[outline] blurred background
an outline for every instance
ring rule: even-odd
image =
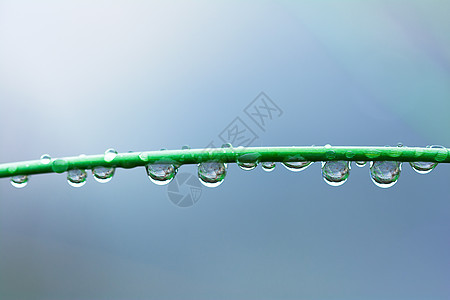
[[[111,146],[120,152],[179,148],[186,143],[193,148],[205,147],[238,116],[257,136],[252,146],[331,145],[392,145],[423,146],[434,143],[450,147],[450,2],[446,1],[52,1],[1,1],[0,11],[0,163],[36,159],[46,152],[55,157],[101,153]],[[380,189],[371,182],[368,168],[352,168],[348,182],[340,187],[331,187],[322,180],[318,162],[302,172],[292,173],[279,164],[270,174],[260,168],[246,172],[230,164],[225,182],[217,188],[203,188],[200,200],[189,208],[179,208],[168,199],[167,188],[150,183],[143,168],[119,170],[108,184],[96,183],[89,172],[88,182],[82,189],[68,186],[64,173],[32,176],[26,189],[14,189],[6,178],[0,180],[0,299],[413,299],[450,299],[450,167],[442,164],[428,175],[418,175],[405,163],[398,183],[390,189]],[[261,128],[243,111],[262,91],[284,112]],[[196,174],[195,166],[183,166],[180,171]]]

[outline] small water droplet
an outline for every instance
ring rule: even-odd
[[[401,162],[391,161],[375,161],[370,163],[370,172],[371,178],[375,185],[382,188],[388,188],[392,186],[397,182],[401,172]]]
[[[106,183],[110,181],[114,175],[115,169],[116,168],[111,168],[100,166],[93,168],[92,171],[94,178],[97,182],[104,183]]]
[[[404,146],[403,143],[399,142],[398,144],[397,142],[397,147],[403,147]]]
[[[105,162],[109,162],[113,161],[116,157],[118,153],[115,149],[111,148],[105,151],[104,158]]]
[[[178,170],[178,169],[174,164],[164,163],[153,163],[155,164],[150,164],[146,165],[146,168],[147,174],[150,180],[154,183],[158,185],[165,185],[171,182],[175,176]]]
[[[49,154],[43,154],[40,158],[41,163],[44,164],[49,164],[51,162],[51,158]]]
[[[225,164],[221,162],[210,161],[208,162],[203,162],[198,165],[198,175],[200,182],[204,185],[208,187],[216,187],[220,185],[224,181],[226,174],[226,168]]]
[[[53,161],[52,166],[52,170],[56,173],[62,173],[66,171],[67,171],[68,167],[68,163],[66,160],[62,159],[57,159]]]
[[[372,148],[370,149],[368,149],[365,154],[366,156],[367,157],[371,159],[375,158],[379,156],[380,156],[381,152],[379,150]]]
[[[331,148],[333,147],[329,144],[327,144],[323,147],[328,149]]]
[[[355,154],[352,150],[348,150],[347,152],[346,150],[345,156],[350,159],[354,157],[355,155]]]
[[[139,154],[139,158],[143,161],[145,162],[149,161],[149,158],[147,153],[146,152],[142,152]]]
[[[312,162],[310,161],[286,161],[281,163],[289,170],[294,172],[298,172],[304,170],[312,164]]]
[[[72,169],[67,172],[67,180],[69,184],[70,185],[74,187],[80,187],[84,185],[85,185],[87,177],[87,172],[84,170],[76,169]]]
[[[448,152],[446,148],[440,145],[433,145],[428,148],[434,148],[439,149],[437,155],[436,153],[435,159],[437,162],[441,162],[445,160],[447,158],[448,154]]]
[[[9,173],[13,173],[17,171],[17,166],[15,165],[11,165],[13,166],[9,166],[7,169]]]
[[[248,171],[252,170],[256,168],[259,162],[258,160],[260,156],[260,154],[258,153],[246,153],[248,154],[244,154],[238,157],[237,161],[237,165],[242,169]]]
[[[188,145],[183,145],[181,149],[184,150],[189,150],[192,148]]]
[[[363,167],[368,163],[365,161],[356,161],[355,164],[359,167]]]
[[[232,144],[230,143],[224,143],[224,145],[223,143],[221,147],[224,148],[233,148]]]
[[[322,176],[325,182],[332,186],[339,186],[343,184],[347,181],[349,175],[350,169],[350,162],[346,161],[327,161],[322,163]]]
[[[11,185],[17,188],[21,188],[25,187],[28,183],[28,177],[25,175],[20,175],[16,176],[13,176],[11,179]]]
[[[275,162],[262,162],[261,165],[263,170],[267,172],[269,172],[273,171],[276,166]]]

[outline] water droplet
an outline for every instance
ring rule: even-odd
[[[139,154],[139,158],[143,161],[145,162],[149,161],[149,158],[147,153],[146,152],[142,152]]]
[[[93,168],[92,171],[94,178],[97,182],[104,183],[105,183],[109,182],[112,178],[114,174],[115,170],[115,168],[111,168],[100,166]]]
[[[181,149],[184,150],[189,150],[192,148],[188,145],[183,145]]]
[[[366,156],[367,157],[371,159],[375,158],[379,156],[380,156],[381,152],[379,150],[372,148],[370,149],[368,149],[365,154]]]
[[[359,167],[363,167],[368,163],[365,161],[356,161],[355,164]]]
[[[397,182],[401,172],[401,162],[391,161],[375,161],[370,163],[370,172],[371,178],[375,185],[382,188],[388,188],[392,186]]]
[[[116,157],[118,153],[115,149],[110,148],[105,151],[104,158],[105,162],[109,162],[113,161]]]
[[[415,171],[420,174],[427,174],[431,172],[438,164],[439,163],[431,162],[410,162],[410,164],[414,171]]]
[[[14,164],[14,165],[8,167],[7,169],[9,173],[13,173],[17,171],[17,165]]]
[[[233,148],[232,144],[230,143],[224,143],[223,145],[222,143],[222,148]]]
[[[434,148],[439,149],[437,155],[436,153],[435,159],[437,162],[441,162],[445,160],[447,158],[448,152],[446,148],[440,145],[433,145],[428,148]]]
[[[155,164],[150,164],[146,165],[146,168],[147,174],[150,180],[154,183],[158,185],[165,185],[171,182],[175,176],[178,170],[178,169],[174,164],[164,163],[153,163]]]
[[[332,186],[339,186],[343,184],[347,181],[351,167],[350,166],[350,162],[346,161],[327,161],[322,163],[322,176],[325,182]]]
[[[410,164],[414,171],[415,171],[420,174],[427,174],[431,172],[438,164],[439,163],[433,162],[410,162]],[[425,148],[444,149],[446,154],[446,148],[442,146],[438,145],[433,145],[431,146],[429,145]],[[416,150],[416,155],[417,157],[423,154],[424,150],[419,149],[421,150]],[[444,156],[444,153],[441,155]],[[439,155],[439,154],[440,153],[436,154]]]
[[[62,159],[57,159],[53,161],[52,166],[52,170],[56,173],[62,173],[66,171],[67,171],[68,167],[68,163],[66,160]]]
[[[28,177],[25,175],[20,175],[16,176],[13,176],[11,179],[11,185],[17,188],[21,188],[25,187],[28,183]]]
[[[355,155],[355,154],[352,150],[348,150],[347,152],[346,150],[345,156],[350,159],[354,157]]]
[[[226,168],[225,164],[221,162],[210,161],[208,162],[203,162],[198,165],[198,175],[200,182],[204,185],[208,187],[216,187],[220,185],[224,181],[226,174]]]
[[[80,187],[84,185],[85,185],[87,177],[87,172],[84,170],[76,169],[72,169],[67,172],[67,180],[69,184],[70,185],[74,187]]]
[[[328,149],[331,148],[333,147],[329,144],[327,144],[323,147]]]
[[[275,162],[262,162],[261,165],[263,170],[267,172],[269,172],[273,171],[276,166]]]
[[[51,158],[49,154],[43,154],[40,158],[42,164],[49,164],[51,162]]]
[[[399,142],[398,144],[397,142],[397,147],[403,147],[404,146],[403,143]]]
[[[294,172],[298,172],[303,170],[305,169],[313,163],[310,161],[286,161],[282,163],[287,169]]]

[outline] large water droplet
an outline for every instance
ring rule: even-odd
[[[359,167],[363,167],[368,163],[365,161],[355,161],[355,164]]]
[[[70,185],[74,187],[80,187],[84,185],[85,185],[87,177],[87,172],[84,170],[76,169],[72,169],[67,172],[67,180],[69,184]]]
[[[41,163],[44,164],[49,164],[51,161],[51,156],[48,154],[43,154],[40,158]]]
[[[350,167],[350,162],[346,161],[328,161],[322,163],[322,176],[325,182],[332,186],[339,186],[343,184],[347,181],[349,175]]]
[[[374,161],[376,162],[371,162],[370,167],[370,172],[371,178],[374,184],[382,188],[388,188],[392,186],[397,182],[401,172],[401,162],[391,161]]]
[[[175,176],[178,170],[176,166],[174,164],[164,163],[153,163],[155,164],[150,164],[146,165],[146,168],[147,174],[150,180],[154,183],[158,185],[165,185],[171,182]]]
[[[216,187],[220,185],[224,181],[226,174],[226,167],[224,163],[220,162],[211,161],[209,162],[203,162],[198,165],[198,175],[200,182],[204,185],[208,187]]]
[[[105,151],[104,158],[105,162],[109,162],[113,161],[116,157],[118,153],[115,149],[110,148]]]
[[[267,172],[270,172],[274,170],[276,166],[275,162],[262,162],[261,165],[263,170]]]
[[[28,182],[28,177],[25,175],[20,175],[16,176],[13,176],[11,179],[11,185],[17,188],[22,188],[26,186]]]
[[[310,161],[286,161],[282,163],[287,169],[294,172],[298,172],[303,170],[310,166],[312,162]]]
[[[115,168],[111,168],[100,166],[93,168],[92,171],[94,178],[97,182],[104,183],[105,183],[109,182],[112,178],[114,174],[115,170]]]

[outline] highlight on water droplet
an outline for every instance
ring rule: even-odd
[[[115,149],[111,148],[105,151],[104,158],[105,162],[109,162],[113,161],[116,157],[118,153]]]
[[[198,178],[202,184],[208,187],[216,187],[220,185],[224,181],[226,174],[226,166],[224,163],[215,161],[209,161],[207,162],[203,162],[198,165]]]
[[[101,166],[97,166],[99,167],[95,167],[92,169],[92,173],[93,175],[95,180],[100,183],[106,183],[110,181],[114,175],[115,169],[116,168],[112,168]]]
[[[355,161],[356,166],[361,168],[365,166],[366,166],[367,162],[365,161]]]
[[[25,187],[28,183],[28,176],[24,175],[19,175],[17,176],[13,176],[10,181],[12,186],[16,187],[17,188],[21,188]]]
[[[48,154],[43,154],[40,158],[41,163],[44,164],[49,164],[51,161],[51,156]]]
[[[382,188],[388,188],[392,186],[397,182],[401,172],[401,162],[391,161],[375,161],[370,163],[370,172],[371,178],[375,185]]]
[[[262,162],[261,165],[263,170],[267,172],[270,172],[274,170],[276,166],[275,162]]]
[[[87,177],[87,172],[84,170],[77,169],[73,169],[68,171],[67,172],[67,180],[70,186],[71,185],[73,187],[81,187],[84,185],[85,185]]]
[[[248,171],[252,170],[256,168],[259,162],[260,153],[246,153],[246,154],[240,155],[237,160],[236,162],[239,167],[244,170]]]
[[[322,163],[322,177],[326,183],[332,186],[339,186],[343,184],[347,181],[351,167],[349,161],[327,161]]]
[[[174,164],[168,163],[154,163],[146,165],[146,171],[149,178],[152,182],[158,185],[165,185],[171,182],[175,176],[178,170],[178,169]]]

